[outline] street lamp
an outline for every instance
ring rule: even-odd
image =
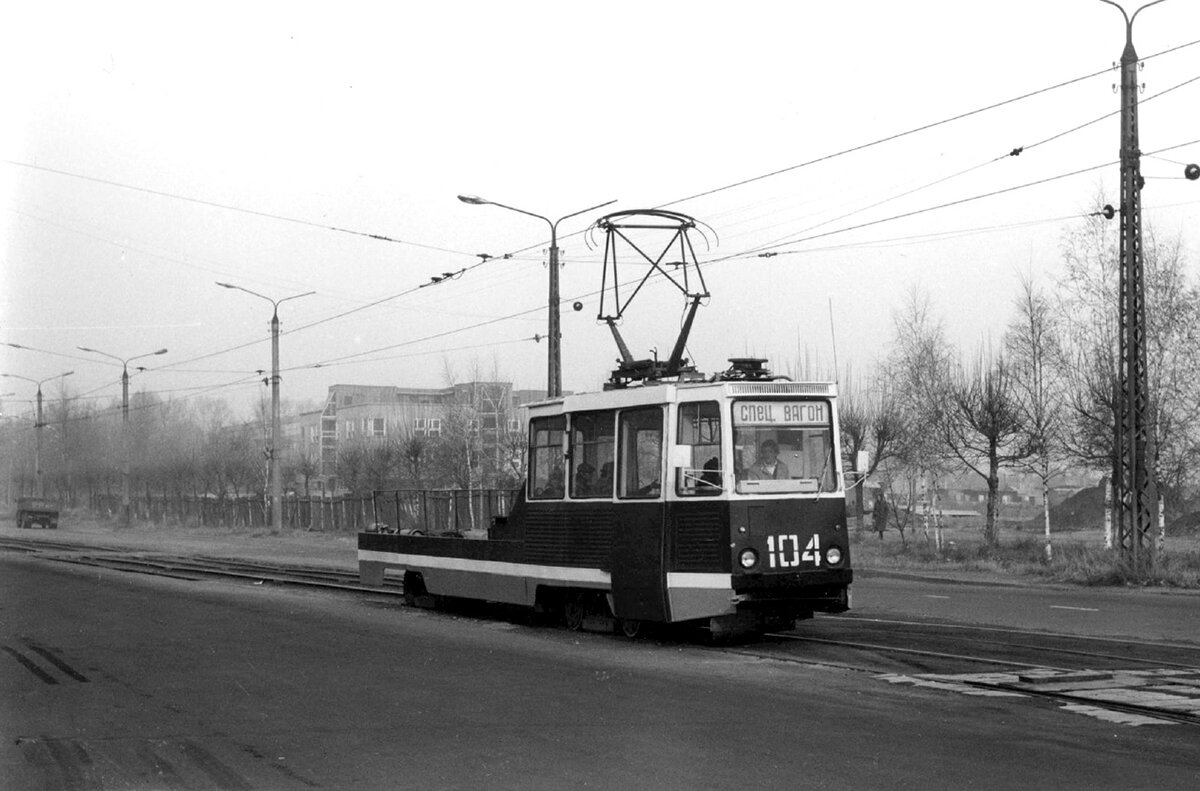
[[[220,287],[242,291],[270,302],[273,306],[273,312],[270,324],[272,340],[271,408],[272,412],[272,423],[270,443],[267,452],[272,524],[272,530],[278,533],[282,531],[282,485],[280,467],[277,457],[281,434],[280,417],[279,330],[278,305],[284,302],[317,293],[312,291],[286,297],[276,300],[243,287],[228,283],[216,282]]]
[[[550,226],[551,238],[549,257],[548,337],[547,393],[548,397],[559,397],[562,393],[561,360],[561,340],[559,302],[559,274],[557,236],[557,226],[562,220],[604,207],[617,201],[613,200],[562,216],[557,220],[552,221],[547,217],[473,195],[458,195],[458,200],[471,205],[492,205],[543,220]]]
[[[45,497],[45,491],[43,473],[41,461],[43,444],[42,429],[45,424],[43,418],[43,398],[41,386],[45,382],[73,375],[73,371],[63,373],[39,380],[11,374],[0,374],[0,376],[27,381],[35,384],[37,388],[36,395],[36,406],[35,431],[36,438],[35,449],[35,476],[39,497]]]
[[[79,346],[78,350],[104,356],[120,362],[123,368],[122,381],[122,485],[121,520],[122,526],[129,527],[131,523],[130,492],[130,459],[129,416],[129,381],[128,364],[135,360],[167,353],[166,348],[128,358],[122,358],[100,350]]]

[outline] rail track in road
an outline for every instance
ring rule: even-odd
[[[324,567],[305,566],[204,556],[178,556],[163,553],[33,539],[0,537],[0,550],[18,551],[55,561],[180,579],[227,578],[260,583],[314,587],[388,595],[402,595],[402,587],[397,579],[386,579],[383,588],[361,586],[356,572]]]
[[[1063,671],[1079,670],[1078,663],[1085,660],[1091,670],[1125,668],[1132,664],[1200,671],[1200,645],[1100,637],[1012,628],[931,621],[869,618],[853,615],[819,616],[820,635],[804,634],[809,628],[803,624],[797,631],[772,635],[775,640],[858,649],[864,652],[893,653],[907,657],[903,671],[949,672],[954,669],[973,670],[980,666],[1040,668]],[[936,667],[923,667],[918,665],[922,656],[936,661]],[[961,651],[963,644],[972,648],[968,654]]]
[[[974,694],[1009,694],[1050,699],[1070,707],[1122,713],[1133,723],[1170,722],[1200,726],[1200,646],[1158,641],[1134,640],[942,622],[868,618],[843,615],[822,616],[792,632],[768,634],[764,642],[735,650],[759,656],[866,672],[889,681]],[[793,650],[798,644],[806,648],[802,654]]]
[[[719,646],[717,650],[759,658],[863,672],[888,681],[959,691],[1019,695],[1056,700],[1069,705],[1092,705],[1105,710],[1162,721],[1200,725],[1200,645],[1098,637],[934,621],[869,618],[852,615],[819,616],[792,631],[768,634],[752,644]],[[383,588],[362,586],[353,570],[203,556],[184,556],[42,539],[0,537],[0,550],[20,552],[53,561],[189,580],[224,578],[248,582],[320,588],[375,595],[402,596],[400,580],[388,577]]]

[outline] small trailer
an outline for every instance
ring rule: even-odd
[[[21,497],[17,499],[16,522],[19,529],[38,527],[45,529],[57,529],[59,519],[59,507],[57,503],[47,498],[29,497]]]

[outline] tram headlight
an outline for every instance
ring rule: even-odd
[[[743,549],[739,554],[739,563],[743,569],[749,570],[757,564],[758,560],[758,553],[752,548]]]
[[[836,547],[831,547],[826,550],[825,556],[827,564],[832,566],[840,563],[842,559],[842,553],[840,549]]]

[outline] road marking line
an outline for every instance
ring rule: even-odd
[[[1056,609],[1089,612],[1099,612],[1099,609],[1093,608],[1069,606],[1055,605],[1050,605],[1050,609]]]
[[[940,595],[936,595],[926,594],[925,597],[935,599],[950,599],[950,596]]]

